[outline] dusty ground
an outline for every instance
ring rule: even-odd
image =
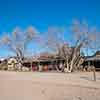
[[[100,100],[100,73],[96,73],[97,75],[97,80],[95,83],[93,80],[93,74],[91,73],[73,73],[69,74],[59,73],[48,73],[30,72],[0,72],[0,100]]]

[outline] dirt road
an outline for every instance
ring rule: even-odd
[[[98,81],[94,82],[92,77],[92,73],[73,73],[69,74],[59,73],[49,73],[31,72],[0,72],[0,100],[100,100],[100,73],[96,73],[97,77],[97,80]]]

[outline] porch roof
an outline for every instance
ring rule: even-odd
[[[86,57],[85,61],[100,61],[100,56],[89,56],[91,57]]]

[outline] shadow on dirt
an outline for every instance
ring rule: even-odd
[[[89,77],[87,77],[83,76],[79,78],[84,79],[89,81],[93,81],[93,79]]]

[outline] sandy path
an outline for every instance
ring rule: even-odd
[[[97,73],[97,81],[95,82],[92,81],[92,73],[74,73],[70,74],[54,73],[41,73],[37,72],[33,73],[25,72],[20,73],[22,72],[0,72],[0,100],[100,100],[100,73]],[[83,99],[80,99],[81,98]]]

